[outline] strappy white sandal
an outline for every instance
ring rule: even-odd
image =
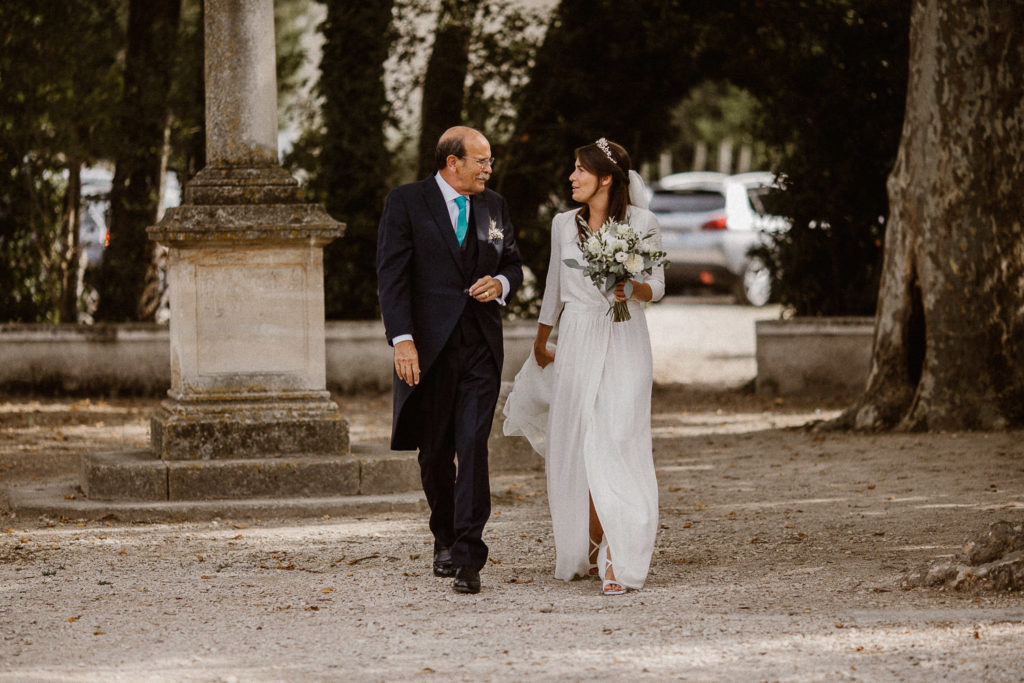
[[[626,593],[626,588],[619,582],[615,579],[602,578],[602,591],[604,595],[621,595]],[[608,571],[613,565],[612,560],[608,558],[607,551],[604,555],[604,576],[608,576]]]
[[[589,564],[588,572],[588,576],[592,577],[596,577],[600,574],[597,560],[600,550],[600,542],[595,542],[592,537],[588,537],[590,544],[590,548],[588,552],[588,561],[591,556],[594,556],[595,560]]]

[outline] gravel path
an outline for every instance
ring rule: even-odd
[[[503,475],[493,479],[494,512],[485,534],[492,551],[479,596],[458,595],[429,571],[430,546],[425,514],[407,513],[340,519],[225,519],[201,523],[140,525],[0,517],[0,681],[613,680],[815,681],[820,680],[1023,680],[1024,600],[1020,594],[968,594],[928,589],[901,590],[901,573],[957,551],[965,540],[1000,518],[1018,522],[1024,515],[1024,465],[1020,433],[875,435],[817,432],[786,427],[835,414],[838,405],[768,402],[733,391],[703,392],[676,388],[656,391],[654,423],[662,524],[647,587],[624,596],[603,597],[594,579],[564,583],[553,579],[553,548],[542,473]],[[12,477],[47,476],[62,460],[36,472],[26,463],[47,461],[57,445],[75,452],[145,439],[144,420],[152,401],[0,401],[0,462]],[[343,406],[361,440],[379,439],[387,432],[386,396],[342,398]]]

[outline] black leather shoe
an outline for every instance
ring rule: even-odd
[[[468,566],[459,566],[455,572],[455,579],[453,585],[454,592],[472,594],[480,593],[480,579],[478,570]]]
[[[444,577],[451,577],[455,576],[456,571],[452,562],[451,553],[449,548],[442,548],[434,552],[433,567],[433,572],[435,576]]]

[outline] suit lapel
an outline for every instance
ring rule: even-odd
[[[471,197],[474,213],[474,225],[478,241],[477,264],[482,273],[491,269],[485,261],[492,255],[492,250],[496,250],[499,255],[501,251],[501,243],[491,244],[489,237],[489,230],[491,218],[489,210],[489,205],[484,192]]]
[[[488,243],[488,231],[490,218],[488,205],[484,193],[470,196],[473,208],[475,226],[478,242],[481,247]]]
[[[452,227],[450,215],[442,194],[436,180],[432,176],[424,180],[423,190],[427,206],[438,230],[451,255],[461,272],[465,273],[461,249]]]

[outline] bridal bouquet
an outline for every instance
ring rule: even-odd
[[[572,258],[562,260],[568,266],[582,271],[604,293],[612,292],[620,281],[626,281],[624,292],[627,298],[633,293],[632,279],[642,274],[650,274],[654,267],[668,265],[665,252],[658,249],[651,239],[654,235],[654,230],[642,235],[626,222],[607,220],[596,233],[590,231],[584,219],[578,217],[579,227],[578,243],[585,260],[584,265]],[[631,318],[626,301],[613,301],[608,311],[614,322],[626,321]]]

